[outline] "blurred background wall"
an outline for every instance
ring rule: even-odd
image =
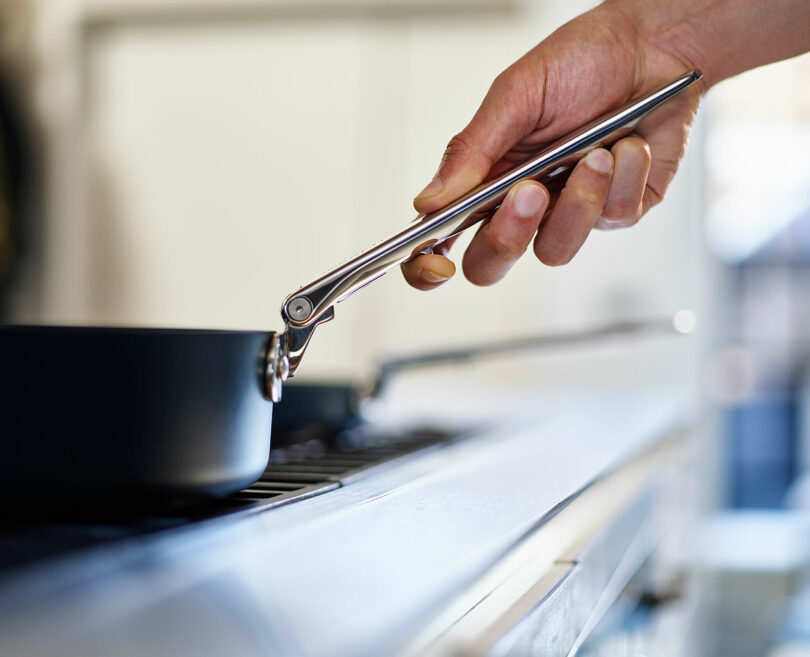
[[[593,2],[540,3],[511,0],[420,2],[313,0],[292,3],[280,0],[155,2],[140,0],[63,1],[16,3],[30,36],[25,51],[35,71],[27,90],[44,136],[46,155],[46,208],[37,273],[15,298],[14,319],[22,321],[240,328],[278,328],[280,300],[296,288],[406,224],[414,215],[411,198],[431,178],[447,140],[468,122],[494,76],[564,21],[589,8]],[[308,354],[301,376],[357,376],[383,355],[549,329],[569,329],[621,318],[660,314],[695,305],[695,278],[700,249],[695,226],[701,203],[701,155],[693,148],[665,205],[655,209],[637,230],[594,235],[571,266],[552,270],[527,257],[500,286],[475,289],[461,277],[429,295],[408,289],[395,271],[337,308],[338,320],[321,329]],[[689,379],[692,347],[668,345],[632,362],[631,377]],[[553,376],[618,375],[626,369],[614,357],[615,367],[594,368],[591,361],[557,368]],[[515,362],[507,377],[537,376],[536,362],[526,370]]]

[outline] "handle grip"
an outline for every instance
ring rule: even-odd
[[[645,115],[701,79],[700,71],[693,70],[643,97],[590,123],[547,147],[520,165],[485,183],[438,211],[420,216],[408,227],[302,287],[284,300],[281,312],[286,326],[273,357],[267,356],[266,370],[269,374],[268,397],[275,400],[280,399],[280,382],[294,375],[314,330],[320,324],[334,317],[334,305],[384,274],[390,269],[434,248],[448,239],[489,218],[515,183],[527,179],[539,180],[550,187],[563,182],[577,161],[593,149],[611,144],[630,132]]]
[[[494,179],[485,183],[438,211],[418,217],[410,226],[332,270],[287,297],[282,306],[282,315],[289,326],[300,328],[312,326],[337,303],[382,275],[390,269],[432,249],[439,244],[490,217],[514,184],[525,179],[533,179],[551,185],[562,182],[578,160],[593,149],[611,144],[629,133],[646,114],[698,81],[702,75],[697,71],[691,71],[640,99],[596,120],[554,143],[526,161]]]

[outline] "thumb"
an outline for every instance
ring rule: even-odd
[[[487,177],[493,165],[505,155],[519,140],[533,130],[537,123],[538,117],[533,100],[541,95],[538,88],[527,94],[526,86],[532,84],[532,76],[521,75],[518,70],[508,69],[495,80],[471,122],[449,142],[436,175],[414,200],[414,206],[417,211],[426,213],[434,211],[453,201],[483,182]]]

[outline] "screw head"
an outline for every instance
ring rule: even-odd
[[[304,321],[311,315],[313,308],[312,304],[308,298],[304,296],[293,298],[287,305],[287,313],[293,320],[300,321]]]

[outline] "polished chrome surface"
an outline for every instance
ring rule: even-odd
[[[312,313],[313,307],[311,302],[304,296],[298,296],[289,303],[287,307],[287,311],[292,319],[299,321],[305,321]]]
[[[276,402],[281,401],[283,384],[296,370],[315,328],[321,323],[331,320],[334,316],[334,309],[330,308],[311,325],[302,327],[288,326],[282,334],[271,332],[262,370],[262,391],[266,399]]]
[[[286,339],[285,334],[279,334],[275,332],[271,332],[268,338],[267,349],[262,371],[262,391],[265,398],[273,402],[281,401],[282,385],[289,375],[289,359],[283,346]]]
[[[293,376],[300,362],[304,352],[311,338],[315,328],[319,325],[334,318],[334,308],[330,307],[313,322],[305,326],[301,327],[288,324],[284,334],[284,348],[289,360],[289,376]]]
[[[552,144],[533,157],[491,181],[484,183],[458,200],[433,213],[418,216],[410,226],[325,274],[287,297],[282,306],[282,315],[289,330],[311,327],[323,321],[334,305],[381,276],[393,267],[403,263],[422,253],[428,253],[448,239],[489,218],[515,183],[531,178],[548,184],[560,182],[576,162],[593,149],[610,144],[629,133],[646,114],[693,84],[702,77],[698,71],[691,71],[648,95],[596,120]],[[290,357],[290,376],[295,373],[300,357]]]

